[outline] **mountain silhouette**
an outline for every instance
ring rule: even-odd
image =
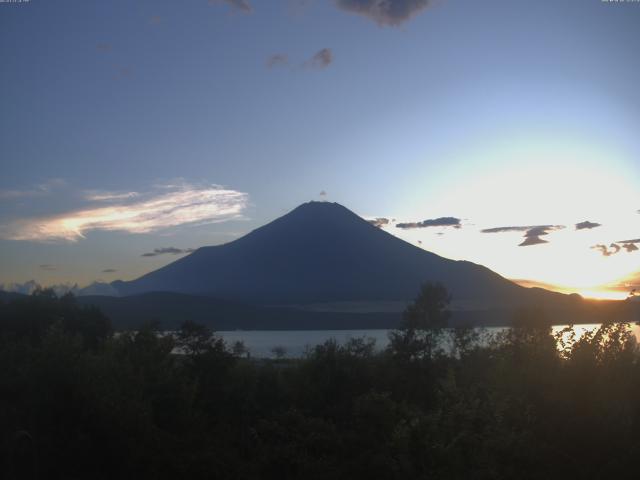
[[[310,202],[301,205],[285,215],[228,244],[200,248],[188,256],[130,282],[115,281],[111,285],[122,295],[161,291],[213,296],[223,299],[275,304],[324,302],[409,300],[415,297],[421,283],[428,281],[441,282],[448,288],[456,305],[465,308],[485,308],[565,302],[573,299],[568,296],[536,288],[521,287],[485,267],[471,262],[450,260],[412,245],[376,227],[341,205],[327,202]]]

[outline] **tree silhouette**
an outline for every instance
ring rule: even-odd
[[[446,288],[441,283],[431,283],[427,282],[422,285],[416,299],[405,309],[400,331],[390,332],[390,350],[394,356],[407,360],[411,360],[419,358],[431,358],[437,349],[442,337],[443,328],[446,327],[451,314],[448,308],[451,298]]]
[[[425,330],[432,329],[438,329],[446,327],[451,314],[448,308],[451,298],[446,288],[441,283],[431,283],[427,282],[422,285],[418,295],[414,301],[406,308],[403,314],[403,327],[407,329]]]

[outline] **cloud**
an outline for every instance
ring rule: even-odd
[[[170,254],[174,255],[185,254],[195,251],[195,249],[191,248],[186,249],[182,249],[174,247],[165,247],[163,248],[156,248],[151,252],[145,253],[140,256],[145,257],[153,257],[166,254]]]
[[[596,228],[602,226],[600,223],[596,223],[588,221],[586,221],[575,224],[575,229],[578,230],[591,229]]]
[[[319,196],[321,197],[325,197],[327,196],[327,192],[325,190],[321,190],[323,191],[320,191]]]
[[[280,53],[276,53],[268,57],[265,65],[269,68],[283,67],[288,65],[289,61],[288,60],[288,55]]]
[[[101,43],[96,45],[96,50],[99,52],[104,53],[109,52],[112,50],[112,46],[109,44],[105,43]]]
[[[56,215],[38,218],[26,218],[15,220],[7,224],[0,225],[0,238],[8,240],[51,241],[61,240],[73,242],[83,238],[89,231],[116,231],[132,233],[149,233],[172,227],[220,222],[240,217],[247,205],[248,197],[246,193],[223,188],[215,185],[202,186],[184,183],[165,187],[163,192],[145,195],[127,202],[120,202],[104,206],[80,209]]]
[[[598,244],[589,248],[597,250],[604,256],[607,257],[614,255],[618,253],[624,249],[627,253],[631,253],[635,251],[639,250],[639,248],[636,244],[640,243],[640,237],[639,239],[635,239],[619,241],[610,244],[608,247],[604,244]]]
[[[298,67],[303,68],[319,70],[327,68],[333,62],[333,53],[331,49],[327,48],[323,48],[315,53],[311,58],[299,64],[290,62],[288,55],[284,53],[276,53],[268,57],[265,63],[267,68],[280,68],[289,67],[293,69]]]
[[[103,270],[102,269],[101,273],[116,273],[117,271],[117,270],[112,268],[108,268]]]
[[[514,226],[490,228],[481,230],[481,233],[494,233],[517,232],[525,232],[523,241],[517,246],[529,246],[547,243],[550,243],[541,237],[545,236],[554,231],[566,228],[562,225],[541,225],[537,226]]]
[[[43,183],[36,185],[31,188],[23,189],[0,189],[0,199],[6,200],[41,197],[49,195],[55,190],[66,186],[66,182],[61,179],[54,178],[48,180]]]
[[[149,22],[154,25],[158,25],[162,22],[162,18],[161,17],[157,15],[154,15],[150,18]]]
[[[138,192],[118,192],[96,191],[89,191],[85,193],[84,198],[89,201],[104,202],[118,200],[124,200],[134,198],[140,195]]]
[[[47,264],[42,264],[38,267],[42,270],[49,271],[53,271],[57,270],[57,267],[55,265]]]
[[[407,229],[411,229],[433,227],[448,227],[461,228],[461,221],[459,218],[451,217],[441,217],[434,219],[430,219],[419,222],[400,223],[396,224],[396,228]]]
[[[384,226],[389,224],[390,222],[388,218],[380,217],[374,219],[368,220],[369,223],[377,227],[381,228]]]
[[[421,12],[433,3],[431,0],[336,0],[336,4],[339,9],[364,16],[374,21],[380,25],[397,26],[410,19]]]
[[[616,242],[617,243],[621,244],[621,247],[627,251],[629,253],[640,250],[639,249],[639,248],[636,244],[640,243],[640,238],[638,239],[627,240]]]
[[[603,256],[608,257],[616,254],[620,252],[621,248],[620,245],[619,245],[615,243],[611,243],[608,248],[606,245],[602,244],[598,244],[591,247],[593,249],[600,251],[600,252]]]
[[[323,69],[327,67],[332,63],[333,59],[333,54],[331,49],[327,48],[323,48],[314,54],[311,58],[305,65],[311,68]]]
[[[253,9],[251,5],[248,0],[209,0],[209,4],[215,4],[224,3],[230,6],[233,11],[237,11],[243,13],[248,14],[253,12]]]

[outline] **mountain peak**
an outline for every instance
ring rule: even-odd
[[[414,297],[422,282],[443,282],[456,300],[468,304],[497,305],[525,301],[538,301],[538,297],[485,268],[471,263],[449,260],[410,244],[373,225],[338,203],[322,201],[312,201],[300,205],[281,217],[228,244],[200,248],[195,252],[136,280],[113,286],[124,294],[163,291],[213,295],[223,299],[263,302],[270,304],[345,301],[375,301],[408,300]]]
[[[292,214],[301,215],[299,214],[310,215],[342,215],[347,214],[351,216],[355,216],[359,218],[355,213],[337,202],[319,201],[310,201],[301,204],[289,212],[285,217]]]
[[[257,237],[264,238],[265,235],[278,235],[280,241],[297,237],[303,237],[308,240],[312,235],[317,238],[333,236],[338,232],[351,233],[364,230],[369,233],[370,224],[349,209],[338,203],[321,201],[310,201],[300,205],[281,217],[253,231],[246,236],[247,240]]]

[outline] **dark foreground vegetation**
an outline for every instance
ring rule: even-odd
[[[476,330],[443,330],[448,318],[446,292],[439,286],[425,286],[415,304],[406,311],[403,328],[394,333],[389,349],[376,353],[372,343],[360,338],[342,346],[328,342],[313,349],[305,358],[297,360],[255,361],[245,358],[242,345],[228,346],[206,328],[187,321],[175,338],[162,337],[151,323],[136,332],[113,334],[108,320],[96,309],[78,306],[71,295],[59,299],[47,291],[0,305],[0,474],[1,478],[84,479],[204,479],[416,479],[637,478],[640,440],[640,356],[627,324],[606,324],[598,332],[576,340],[567,332],[559,343],[537,313],[523,313],[512,329],[494,338],[483,338]]]

